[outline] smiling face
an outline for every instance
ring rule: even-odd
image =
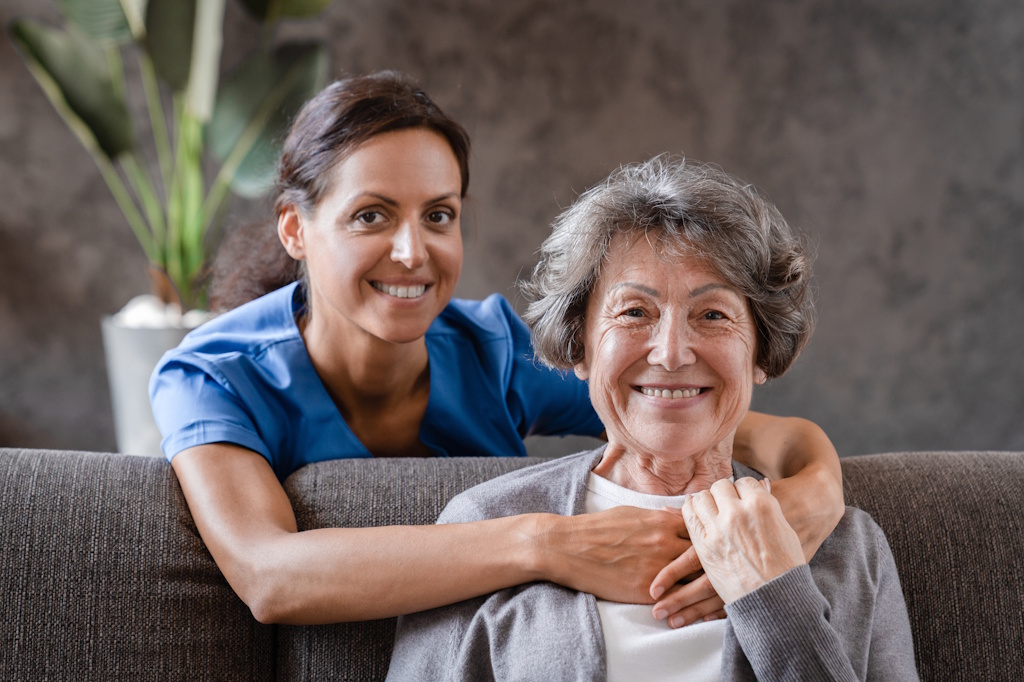
[[[588,301],[583,334],[584,360],[575,367],[576,375],[588,381],[591,401],[606,427],[610,443],[633,453],[667,462],[711,454],[715,460],[729,459],[735,430],[749,408],[753,385],[765,381],[765,375],[755,364],[756,332],[747,299],[697,258],[659,256],[643,236],[616,236],[610,246],[607,262]]]
[[[427,129],[415,128],[380,134],[361,145],[334,167],[331,185],[311,216],[305,216],[292,206],[281,213],[278,230],[289,254],[307,263],[313,324],[320,325],[339,343],[368,335],[394,344],[421,340],[430,325],[449,302],[459,277],[462,263],[460,169],[447,139]]]

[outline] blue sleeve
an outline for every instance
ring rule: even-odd
[[[256,424],[242,400],[225,386],[226,381],[218,381],[212,368],[204,369],[196,362],[189,362],[183,358],[169,359],[165,357],[154,373],[150,385],[150,395],[154,416],[163,437],[162,448],[168,460],[187,448],[210,443],[223,442],[235,444],[260,453],[273,465],[270,450],[259,434]]]
[[[581,381],[570,371],[562,372],[544,366],[534,355],[529,329],[504,298],[499,298],[510,329],[511,347],[511,368],[507,398],[510,413],[519,423],[520,433],[524,435],[571,435],[598,436],[605,430],[591,404],[587,384]]]

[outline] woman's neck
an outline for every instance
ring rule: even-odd
[[[593,470],[595,474],[625,488],[648,494],[668,496],[684,495],[708,489],[715,481],[732,476],[731,459],[731,442],[724,442],[703,452],[687,454],[651,454],[610,441],[601,460]]]
[[[298,324],[315,370],[347,420],[355,413],[361,411],[373,411],[414,402],[417,395],[429,395],[429,369],[425,338],[402,344],[385,341],[361,330],[337,329],[313,315]]]

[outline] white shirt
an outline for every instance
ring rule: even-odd
[[[598,599],[597,603],[606,649],[607,678],[609,682],[644,680],[655,682],[672,680],[703,681],[719,680],[723,642],[726,625],[724,620],[694,623],[677,629],[670,628],[665,620],[654,620],[651,605],[625,604]],[[661,496],[637,492],[620,486],[591,472],[588,479],[585,512],[592,513],[620,506],[629,506],[657,510],[667,507],[680,507],[687,496]]]

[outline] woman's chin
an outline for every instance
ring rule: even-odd
[[[387,342],[399,344],[408,343],[421,340],[426,334],[437,315],[434,310],[421,309],[412,311],[387,311],[373,320],[368,320],[366,327],[367,331]]]
[[[384,330],[376,335],[382,340],[392,344],[401,345],[418,342],[423,340],[430,325],[426,327],[411,329],[389,330]]]

